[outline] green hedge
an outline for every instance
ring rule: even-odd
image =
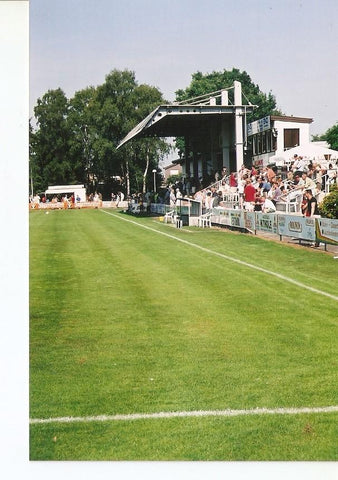
[[[338,219],[338,189],[337,184],[333,184],[330,189],[330,193],[324,198],[323,202],[319,205],[319,209],[321,216],[328,218],[334,219]]]

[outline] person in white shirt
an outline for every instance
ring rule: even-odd
[[[173,207],[175,206],[176,202],[176,198],[174,188],[171,188],[170,191],[170,206]]]

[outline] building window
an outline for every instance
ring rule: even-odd
[[[284,150],[293,148],[299,145],[299,129],[284,129]]]
[[[271,152],[272,151],[271,144],[272,144],[271,139],[271,130],[267,132],[266,133],[267,148],[267,152]]]

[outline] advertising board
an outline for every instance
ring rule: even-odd
[[[278,215],[278,234],[282,236],[286,236],[311,241],[316,241],[315,224],[315,218],[287,215]]]
[[[277,215],[275,214],[270,214],[266,213],[256,212],[256,230],[264,231],[269,233],[276,234],[277,234]]]
[[[338,219],[319,218],[316,222],[316,232],[317,240],[325,243],[334,245],[338,245]]]

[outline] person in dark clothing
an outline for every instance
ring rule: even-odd
[[[222,197],[222,192],[220,191],[219,190],[215,196],[214,196],[212,204],[213,207],[217,207],[220,206],[220,202],[221,202],[223,198]]]
[[[319,215],[318,204],[316,199],[313,195],[311,189],[307,189],[305,194],[307,201],[307,202],[305,210],[305,216],[310,217],[315,215]]]
[[[305,193],[305,196],[307,200],[307,202],[306,206],[304,210],[304,213],[306,217],[311,217],[315,215],[319,215],[318,204],[316,199],[313,195],[311,189],[307,189]],[[320,244],[317,240],[314,245],[314,247],[319,247]]]

